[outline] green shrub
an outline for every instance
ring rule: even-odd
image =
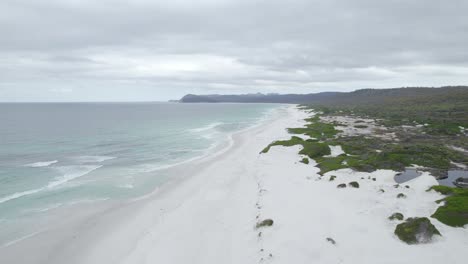
[[[272,219],[266,219],[262,221],[257,223],[256,226],[256,228],[266,227],[268,226],[272,226],[274,222]]]
[[[290,128],[289,127],[288,132],[292,134],[302,134],[310,136],[310,137],[322,140],[324,139],[331,138],[336,135],[339,131],[335,129],[333,124],[323,123],[325,122],[320,122],[319,116],[315,116],[307,119],[305,120],[310,123],[305,126],[306,127],[300,128]]]
[[[368,126],[366,125],[354,125],[355,128],[368,128]]]
[[[299,145],[303,143],[305,141],[301,138],[296,136],[294,136],[290,138],[292,139],[287,140],[283,140],[275,141],[267,146],[266,148],[261,151],[261,153],[267,153],[273,145],[274,146],[290,146]]]
[[[343,164],[343,160],[344,162],[346,160],[346,156],[340,156],[336,157],[325,157],[327,158],[322,157],[316,158],[317,163],[318,161],[317,167],[320,168],[320,174],[323,174],[327,172],[344,168],[347,168],[348,166]]]
[[[400,220],[400,221],[404,219],[404,215],[401,213],[398,212],[394,213],[390,216],[387,218],[390,220]]]
[[[405,222],[398,225],[397,226],[394,233],[396,234],[399,239],[409,244],[427,243],[431,241],[434,235],[441,235],[440,233],[430,221],[427,217],[422,217],[420,218],[408,218]]]
[[[434,190],[445,195],[449,195],[445,198],[441,200],[445,202],[445,204],[439,207],[436,211],[431,217],[435,218],[441,222],[447,225],[455,227],[462,227],[468,224],[468,189],[457,188],[453,188],[439,185],[440,186],[433,186],[428,190]]]
[[[406,195],[402,193],[399,193],[397,196],[397,198],[406,198]]]
[[[302,147],[303,145],[303,149],[299,152],[299,154],[306,155],[310,158],[312,159],[324,156],[325,155],[330,155],[331,151],[329,147],[326,143],[312,142],[303,142]]]
[[[327,237],[326,240],[332,244],[335,245],[336,243],[336,242],[333,238]]]

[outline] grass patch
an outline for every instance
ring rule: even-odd
[[[262,221],[257,223],[256,226],[256,228],[258,228],[272,226],[274,222],[272,219],[266,219]]]
[[[453,188],[445,186],[433,186],[428,190],[434,190],[445,195],[449,195],[445,198],[441,200],[445,202],[445,204],[439,207],[436,211],[431,217],[435,218],[441,222],[447,225],[455,227],[462,227],[468,224],[468,189],[457,188]]]
[[[406,198],[406,195],[402,193],[399,193],[397,196],[397,198]]]
[[[343,164],[346,158],[346,156],[337,156],[339,157],[334,157],[318,158],[317,160],[318,164],[317,167],[320,168],[320,174],[323,174],[327,172],[344,168],[347,168],[348,166]]]
[[[294,136],[288,140],[284,140],[276,141],[272,143],[260,152],[263,153],[267,153],[272,146],[289,146],[302,145],[303,149],[298,153],[304,155],[305,155],[312,159],[326,155],[330,155],[331,151],[329,147],[326,143],[322,143],[314,141],[302,140],[304,139]]]
[[[286,140],[282,140],[276,141],[270,144],[264,149],[260,152],[263,153],[267,153],[273,145],[274,146],[290,146],[299,145],[303,144],[304,140],[302,138],[295,136],[294,136],[290,138],[292,139]]]
[[[460,192],[460,189],[462,192],[462,189],[454,188],[446,186],[440,185],[436,185],[431,187],[426,191],[430,191],[433,190],[440,193],[444,195],[451,195],[457,192]]]
[[[468,149],[468,143],[459,136],[453,136],[449,137],[447,132],[444,137],[422,134],[423,130],[434,127],[435,120],[427,121],[428,125],[420,128],[416,131],[403,129],[390,130],[395,132],[399,141],[394,141],[390,138],[383,138],[360,135],[335,137],[339,131],[334,127],[340,125],[336,121],[330,124],[322,122],[319,115],[314,115],[313,117],[305,119],[307,123],[305,127],[288,129],[289,133],[309,135],[311,139],[304,140],[300,137],[294,136],[288,140],[275,141],[265,148],[262,153],[268,152],[271,147],[276,145],[287,146],[301,145],[303,149],[299,153],[317,161],[321,176],[327,172],[346,168],[350,168],[356,171],[371,172],[380,169],[385,169],[399,171],[404,171],[406,167],[415,164],[426,168],[435,176],[445,176],[452,165],[451,161],[468,165],[468,156],[450,148],[446,145],[462,146]],[[378,122],[399,122],[398,125],[407,124],[416,129],[416,124],[424,124],[422,119],[401,118],[401,112],[395,113],[396,109],[391,109],[382,116],[378,115],[372,115],[373,112],[364,112],[358,109],[345,109],[341,107],[327,108],[319,107],[315,109],[326,115],[348,115],[365,117],[375,119],[379,118]],[[337,157],[323,157],[331,153],[329,145],[340,145],[346,153]],[[354,127],[366,126],[364,120],[356,120]],[[437,120],[445,124],[452,124],[449,122]],[[461,129],[457,126],[458,131]]]
[[[419,218],[408,218],[405,222],[398,225],[397,226],[394,233],[396,234],[399,239],[409,244],[427,243],[432,240],[433,235],[441,235],[440,233],[430,221],[429,219],[425,217]]]
[[[404,215],[401,213],[398,212],[394,213],[390,216],[387,218],[390,220],[398,220],[402,221],[404,219]]]
[[[314,117],[306,119],[307,122],[309,122],[305,127],[301,128],[290,128],[289,127],[288,132],[292,134],[302,134],[321,140],[334,137],[339,131],[340,130],[336,130],[333,124],[329,124],[327,123],[321,122],[318,115],[314,116]]]
[[[335,245],[336,243],[336,242],[333,238],[327,237],[326,240],[332,244]]]

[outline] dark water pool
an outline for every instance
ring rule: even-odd
[[[459,177],[468,178],[468,171],[458,170],[452,170],[448,171],[448,178],[444,179],[438,180],[439,184],[442,185],[451,187],[455,187],[456,186],[452,183]],[[402,174],[394,176],[394,180],[398,183],[403,183],[418,177],[422,174],[415,169],[413,168],[407,168]]]
[[[455,185],[453,183],[456,179],[461,177],[466,178],[468,178],[468,171],[455,170],[453,171],[449,171],[448,178],[444,179],[438,180],[440,185],[450,186],[451,187],[455,187]]]

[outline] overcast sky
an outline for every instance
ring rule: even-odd
[[[376,88],[410,86],[468,85],[468,0],[384,0],[263,0],[169,0],[165,1],[147,0],[122,1],[114,0],[0,0],[0,101],[142,101],[175,99],[185,94],[274,92],[281,93],[312,93],[324,91],[348,91],[360,88]]]

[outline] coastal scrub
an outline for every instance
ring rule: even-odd
[[[263,149],[261,153],[267,153],[272,146],[291,146],[300,145],[304,148],[298,153],[307,156],[312,159],[320,157],[326,155],[330,155],[331,151],[327,144],[303,139],[295,136],[288,140],[282,140],[276,141],[270,144],[264,149]]]
[[[259,229],[257,228],[272,226],[274,222],[272,219],[266,219],[262,221],[261,221],[256,224],[256,228]]]
[[[401,213],[398,212],[394,213],[390,216],[387,218],[390,220],[400,220],[400,221],[404,219],[404,215]]]
[[[431,217],[435,218],[441,222],[447,225],[455,227],[462,227],[468,224],[468,189],[456,188],[449,187],[445,186],[433,186],[428,190],[433,190],[448,196],[440,201],[444,201],[444,205],[440,206],[436,211]]]
[[[395,233],[399,239],[407,243],[408,244],[412,244],[427,243],[431,242],[434,235],[438,235],[441,236],[440,232],[436,228],[430,221],[427,217],[416,217],[414,218],[408,218],[405,222],[398,225],[395,230]]]

